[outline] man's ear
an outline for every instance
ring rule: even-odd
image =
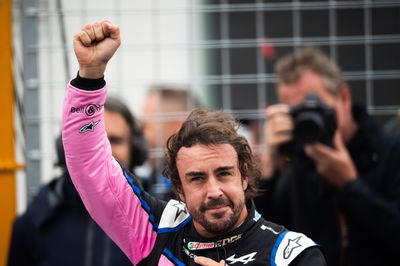
[[[347,108],[348,110],[349,106],[351,110],[352,102],[352,98],[351,91],[349,87],[345,82],[344,84],[342,84],[339,92],[339,96],[342,102]]]
[[[245,176],[243,177],[242,178],[242,186],[244,191],[246,191],[246,190],[248,186],[248,178],[249,177]],[[248,168],[248,166],[246,162],[243,166],[244,170],[244,172],[247,172]]]
[[[248,186],[248,177],[243,177],[242,180],[242,186],[244,191],[246,191],[246,190]]]
[[[185,197],[181,186],[179,186],[176,188],[177,194],[178,192],[179,199],[180,201],[185,202]]]

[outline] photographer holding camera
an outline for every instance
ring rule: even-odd
[[[255,200],[258,210],[268,219],[284,225],[290,229],[306,233],[324,248],[329,265],[390,265],[397,260],[398,241],[400,234],[400,143],[384,133],[362,107],[353,104],[350,89],[344,81],[338,66],[316,48],[306,47],[281,59],[276,66],[280,104],[273,105],[267,108],[265,130],[266,150],[262,157],[263,184],[266,191],[263,195]]]

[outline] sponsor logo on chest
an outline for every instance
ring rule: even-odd
[[[213,242],[188,242],[188,249],[191,250],[197,250],[214,248],[221,247],[234,242],[240,239],[242,235],[243,234],[239,234],[228,238],[223,239]]]

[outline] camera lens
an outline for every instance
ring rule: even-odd
[[[306,111],[299,114],[298,115],[295,121],[295,126],[294,135],[296,139],[302,144],[315,142],[321,139],[324,131],[324,122],[322,116],[315,112]]]
[[[328,106],[315,94],[307,94],[302,103],[291,107],[289,113],[293,118],[294,123],[293,140],[286,145],[286,147],[281,147],[280,151],[285,154],[302,154],[304,145],[312,143],[319,142],[332,147],[332,138],[336,128],[335,110]]]

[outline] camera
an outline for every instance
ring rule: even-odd
[[[281,152],[288,154],[301,150],[303,150],[303,146],[309,143],[320,142],[330,146],[332,146],[333,135],[337,127],[335,111],[324,103],[316,94],[309,94],[304,98],[303,102],[290,108],[289,114],[292,116],[294,122],[293,141],[289,143],[285,144],[281,147]]]
[[[320,99],[316,94],[308,94],[302,103],[291,108],[289,113],[293,117],[294,125],[294,130],[293,134],[295,143],[297,143],[302,146],[305,144],[316,142],[320,142],[328,145],[332,144],[333,135],[336,129],[336,119],[334,110],[323,102]]]

